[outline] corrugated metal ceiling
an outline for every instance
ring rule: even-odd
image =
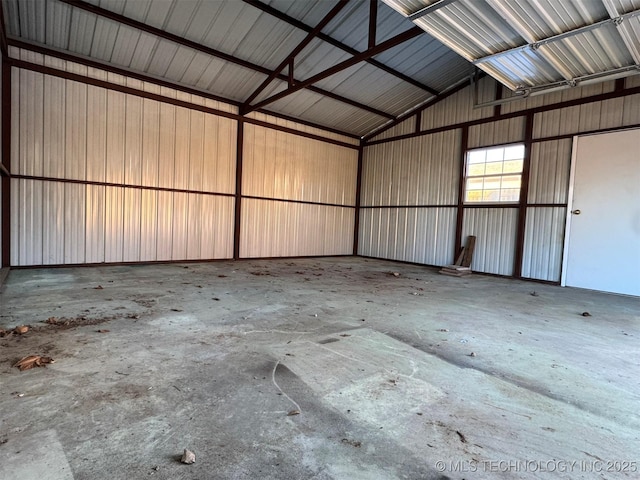
[[[287,81],[290,67],[284,67],[261,93],[259,87],[326,16],[342,5],[343,0],[7,0],[3,2],[8,39],[21,40],[163,79],[231,100],[247,112],[263,104],[263,109],[361,136],[383,125],[403,113],[434,98],[468,77],[476,65],[512,89],[530,92],[543,87],[569,86],[605,73],[628,74],[640,64],[640,0],[386,0],[373,2],[377,17],[374,42],[370,37],[370,0],[352,0],[346,3],[295,56],[292,84]],[[327,71],[342,62],[404,34],[403,41],[340,71]],[[413,22],[429,33],[413,35]],[[297,86],[315,76],[315,82],[298,91]],[[411,15],[421,10],[424,15]]]
[[[82,2],[71,0],[9,0],[4,2],[5,18],[9,38],[41,45],[205,91],[242,104],[307,35],[337,4],[339,0],[276,0],[261,2],[250,0],[88,0]],[[457,54],[427,34],[422,34],[374,57],[367,63],[363,62],[320,80],[312,86],[264,107],[268,111],[284,114],[353,134],[363,135],[468,76],[474,68]],[[297,81],[303,81],[369,48],[369,1],[351,0],[295,58],[294,76]],[[412,23],[382,3],[377,2],[376,45],[413,28]],[[288,67],[253,102],[261,101],[287,88]],[[238,63],[210,54],[209,48],[237,58]],[[134,24],[92,10],[90,6],[125,17]],[[139,25],[151,27],[175,36],[167,38]]]
[[[569,88],[588,81],[594,81],[640,73],[640,0],[442,0],[438,1],[416,0],[383,0],[423,29],[508,87],[524,95],[553,88]]]

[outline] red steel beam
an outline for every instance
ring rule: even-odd
[[[418,27],[414,27],[372,48],[353,56],[353,57],[342,62],[313,76],[306,80],[299,82],[295,85],[256,104],[247,109],[243,109],[240,113],[245,114],[281,99],[304,88],[306,88],[328,77],[346,69],[376,55],[388,50],[405,42],[423,33],[423,30]]]

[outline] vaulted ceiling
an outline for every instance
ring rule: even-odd
[[[383,0],[268,0],[4,0],[3,5],[8,42],[15,46],[33,45],[109,65],[228,99],[244,114],[257,110],[274,112],[362,137],[408,111],[429,103],[466,81],[477,66],[510,88],[526,94],[537,88],[567,87],[596,76],[635,73],[639,62],[640,0]]]

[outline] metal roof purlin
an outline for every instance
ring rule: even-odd
[[[631,18],[636,16],[640,16],[640,10],[636,10],[614,18],[610,18],[591,24],[572,29],[562,33],[538,40],[538,41],[498,52],[476,59],[472,63],[476,65],[507,55],[530,48],[535,51],[541,46],[558,41],[611,24],[618,26],[626,19]]]
[[[87,11],[94,14],[131,27],[201,52],[230,62],[248,69],[268,75],[272,72],[270,69],[236,57],[226,53],[154,27],[127,17],[91,4],[81,0],[58,0],[74,7]],[[309,86],[308,89],[317,93],[383,117],[392,119],[394,116],[386,112],[374,108],[351,99],[346,98],[315,86]],[[287,75],[279,74],[275,77],[286,82],[290,82]]]
[[[258,0],[243,0],[244,2],[289,24],[303,31],[309,32],[314,28]],[[404,81],[433,95],[438,95],[439,91],[420,82],[415,79],[396,70],[374,59],[370,58],[364,61]],[[361,52],[339,41],[327,34],[319,33],[317,38],[334,46],[352,55],[356,55]]]
[[[377,23],[377,10],[378,0],[370,0],[369,13],[369,19],[368,42],[368,48],[372,48],[376,45]]]
[[[244,102],[241,108],[241,111],[249,107],[251,102],[266,88],[287,65],[289,65],[289,84],[294,83],[293,74],[293,63],[295,58],[320,32],[347,4],[350,0],[340,0],[325,16],[318,24],[289,54],[267,77],[258,88],[255,89]]]
[[[458,0],[440,0],[419,10],[411,14],[409,14],[407,18],[413,21],[417,19],[427,15]]]
[[[297,82],[295,85],[252,106],[242,113],[245,114],[281,99],[339,72],[359,63],[375,55],[379,54],[403,43],[423,33],[423,30],[418,27],[413,27],[372,48],[353,56],[353,57],[337,64],[301,82]]]
[[[616,25],[618,33],[619,33],[627,50],[636,63],[640,65],[640,55],[638,52],[637,47],[633,38],[631,38],[627,30],[619,27],[622,25],[622,20],[614,22],[615,26]],[[606,8],[609,14],[612,19],[620,18],[620,14],[613,2],[604,1]]]

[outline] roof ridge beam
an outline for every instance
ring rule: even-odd
[[[267,77],[258,88],[255,89],[243,103],[243,108],[248,107],[253,100],[255,100],[286,66],[289,65],[289,84],[294,83],[293,74],[293,62],[295,58],[321,31],[347,4],[350,0],[340,0],[325,16],[316,26],[287,56]]]
[[[308,32],[312,31],[313,27],[282,12],[258,0],[242,0],[246,3],[299,29]],[[413,78],[386,65],[375,59],[370,58],[365,61],[371,65],[433,95],[439,95],[439,91],[414,79]],[[357,55],[361,52],[343,43],[327,34],[319,33],[317,38],[334,46],[352,55]]]
[[[302,89],[310,86],[326,78],[342,71],[365,60],[401,44],[423,33],[423,30],[418,27],[414,27],[401,33],[372,48],[360,53],[321,72],[303,81],[299,82],[283,91],[257,103],[240,113],[245,114],[281,99],[294,93]]]
[[[267,75],[271,73],[270,69],[236,57],[221,51],[146,24],[95,5],[90,4],[82,0],[60,0],[58,1],[108,19],[131,27],[201,52],[224,60],[254,71]],[[388,113],[334,93],[325,90],[318,87],[311,86],[307,89],[347,104],[386,118],[394,118],[394,116]],[[276,78],[284,81],[288,83],[289,79],[287,75],[278,74]]]

